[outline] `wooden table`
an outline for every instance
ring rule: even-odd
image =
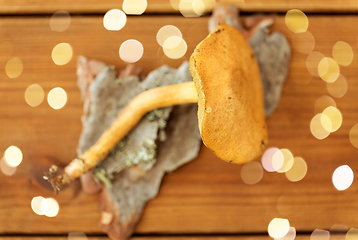
[[[292,57],[288,79],[283,89],[282,99],[275,113],[267,119],[271,147],[287,148],[296,156],[300,156],[307,162],[308,172],[302,181],[290,182],[284,174],[265,172],[261,181],[253,185],[245,184],[240,176],[241,166],[228,164],[219,160],[203,146],[198,158],[164,178],[158,197],[148,203],[143,216],[136,229],[133,239],[144,239],[237,240],[257,240],[270,239],[267,233],[268,225],[273,218],[287,218],[298,233],[296,239],[309,239],[314,229],[331,230],[331,239],[344,239],[347,230],[358,226],[358,184],[356,179],[350,188],[340,192],[332,185],[332,175],[337,166],[348,165],[356,174],[358,170],[358,150],[349,142],[349,131],[358,121],[358,37],[357,22],[358,2],[354,0],[289,0],[253,0],[241,1],[227,0],[222,3],[235,3],[247,15],[257,12],[277,13],[273,31],[280,31],[287,37],[292,46]],[[24,0],[2,0],[0,4],[0,124],[0,152],[4,152],[10,145],[17,145],[22,151],[24,159],[13,176],[6,176],[0,172],[0,240],[31,239],[44,239],[63,240],[72,232],[83,232],[93,240],[107,238],[99,229],[98,195],[86,195],[81,191],[78,183],[56,196],[42,178],[43,171],[54,163],[67,164],[76,154],[76,147],[81,129],[82,102],[76,83],[76,58],[81,55],[101,60],[121,69],[126,65],[118,56],[118,48],[123,41],[132,38],[139,40],[144,46],[144,54],[138,64],[147,73],[163,64],[176,67],[189,58],[194,48],[207,34],[207,22],[209,15],[198,18],[185,18],[172,8],[167,0],[150,0],[144,16],[129,16],[126,27],[117,32],[107,31],[102,24],[103,16],[110,8],[121,8],[121,1],[67,0],[60,1]],[[315,38],[315,50],[332,58],[332,47],[338,41],[346,41],[352,48],[355,56],[351,65],[340,68],[348,83],[348,92],[341,98],[334,98],[343,116],[343,123],[339,130],[323,140],[316,139],[310,132],[310,121],[315,116],[314,105],[319,96],[329,95],[325,82],[309,73],[306,67],[307,54],[299,53],[295,48],[302,43],[286,26],[284,19],[286,11],[296,7],[306,12],[309,20],[309,30]],[[184,57],[177,60],[170,60],[163,55],[155,38],[157,31],[166,24],[175,25],[180,29],[188,45],[188,50]],[[53,110],[45,101],[37,107],[31,107],[23,100],[26,87],[34,83],[41,84],[46,94],[54,87],[61,87],[67,92],[68,102],[63,109]],[[31,209],[30,202],[34,196],[54,197],[60,203],[60,213],[54,218],[36,215]],[[73,59],[64,66],[56,66],[51,59],[51,52],[54,46],[62,42],[70,43],[74,51]],[[71,13],[71,25],[65,32],[53,32],[49,26],[49,18],[56,10],[65,10]],[[9,78],[4,71],[6,62],[13,57],[21,58],[23,70],[18,78]]]

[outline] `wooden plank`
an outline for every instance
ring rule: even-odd
[[[126,26],[119,32],[109,32],[102,27],[102,17],[73,17],[71,27],[63,33],[52,32],[48,25],[48,18],[42,17],[22,18],[4,17],[0,19],[1,50],[0,63],[3,69],[10,58],[16,56],[22,60],[24,67],[23,73],[16,79],[9,79],[4,71],[0,71],[0,152],[4,151],[10,144],[22,148],[24,159],[13,176],[6,176],[0,173],[0,234],[12,233],[63,234],[71,232],[99,233],[98,222],[101,214],[97,211],[98,196],[88,196],[79,190],[79,185],[75,184],[56,197],[41,178],[44,170],[53,163],[67,164],[76,154],[76,145],[81,129],[80,116],[83,108],[76,82],[76,58],[81,55],[102,60],[120,68],[125,65],[118,56],[118,48],[125,39],[134,38],[142,42],[146,52],[138,64],[146,73],[164,63],[176,67],[188,59],[196,44],[207,35],[207,18],[157,17],[130,17]],[[228,164],[218,160],[206,147],[202,148],[199,158],[165,177],[158,197],[150,201],[136,230],[137,233],[245,233],[266,232],[268,224],[275,217],[287,218],[298,231],[312,231],[317,228],[328,229],[335,224],[342,224],[354,228],[358,219],[357,180],[348,191],[338,192],[331,183],[332,172],[340,165],[347,164],[357,173],[358,167],[357,159],[358,151],[348,142],[349,129],[358,122],[358,105],[357,60],[347,67],[342,67],[342,74],[347,78],[349,87],[347,94],[336,102],[343,115],[344,121],[341,128],[322,142],[314,138],[310,132],[309,125],[314,114],[313,105],[320,96],[328,94],[323,81],[310,75],[306,69],[305,60],[307,56],[294,50],[298,43],[296,35],[290,33],[285,26],[283,17],[278,17],[273,30],[282,31],[293,45],[291,71],[284,87],[282,99],[276,112],[268,120],[270,146],[290,149],[294,155],[303,157],[308,165],[308,173],[304,179],[296,183],[289,182],[283,174],[265,172],[262,180],[256,185],[247,185],[241,180],[240,173],[242,166]],[[332,47],[336,41],[341,40],[349,43],[357,55],[357,43],[356,16],[319,17],[310,17],[310,30],[316,40],[316,50],[330,57]],[[163,55],[155,39],[156,32],[165,24],[174,24],[181,30],[188,45],[188,52],[181,60],[169,60]],[[28,106],[24,100],[24,91],[32,83],[39,83],[47,94],[51,88],[61,86],[68,94],[68,103],[62,110],[52,110],[46,102],[35,108]],[[58,216],[51,218],[34,214],[30,207],[31,198],[39,195],[56,198],[61,206]],[[64,66],[56,66],[51,59],[52,48],[59,42],[69,42],[75,51],[71,62]],[[308,80],[312,80],[306,85],[299,84]]]
[[[36,0],[14,0],[10,1],[2,1],[1,3],[0,14],[38,14],[42,13],[51,14],[59,10],[65,10],[71,13],[105,13],[110,9],[117,8],[122,9],[123,0],[104,0],[99,2],[94,0],[77,0],[73,1],[69,0],[54,0],[50,1]],[[297,8],[307,12],[358,12],[358,3],[354,0],[317,0],[313,1],[309,0],[272,0],[268,1],[264,0],[219,0],[215,2],[226,4],[233,4],[238,7],[243,11],[255,12],[259,11],[270,12],[285,12],[290,9]],[[177,5],[181,0],[150,0],[148,3],[146,13],[179,13]]]
[[[133,237],[129,239],[132,240],[185,240],[271,240],[272,238],[268,236],[263,236],[257,235],[259,236],[252,235],[254,236],[222,236],[214,237],[210,236],[204,237],[178,237],[172,236],[168,237],[164,236],[158,237]],[[31,237],[28,236],[24,237],[0,237],[0,240],[41,240],[45,238],[48,240],[68,240],[68,238],[66,237]],[[296,235],[296,240],[308,240],[310,239],[310,235]],[[109,238],[107,237],[95,237],[87,236],[88,240],[109,240]],[[340,238],[338,239],[344,239],[345,235],[344,234],[340,234],[333,237],[339,236]]]

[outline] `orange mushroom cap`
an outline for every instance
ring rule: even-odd
[[[198,96],[198,115],[199,127],[203,142],[208,147],[221,159],[228,162],[239,163],[245,163],[254,160],[260,156],[267,145],[268,139],[267,128],[265,120],[263,92],[259,69],[255,56],[251,48],[239,31],[228,25],[219,25],[208,37],[198,44],[190,59],[190,70],[193,77]]]

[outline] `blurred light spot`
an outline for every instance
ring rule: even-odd
[[[163,47],[164,42],[170,37],[175,36],[182,38],[182,34],[180,30],[176,27],[172,25],[168,25],[164,26],[160,29],[159,30],[156,36],[157,41],[159,45]]]
[[[38,215],[44,215],[44,214],[41,208],[41,203],[42,205],[43,200],[45,200],[45,198],[41,196],[36,196],[38,197],[34,197],[31,202],[31,207],[34,212]]]
[[[339,98],[343,97],[346,93],[348,89],[348,83],[345,77],[341,74],[340,73],[337,79],[337,80],[332,83],[328,83],[326,84],[327,90],[333,97]]]
[[[110,10],[104,15],[103,22],[104,27],[108,30],[113,31],[117,31],[121,29],[125,26],[127,19],[126,14],[122,11],[117,9],[114,9]]]
[[[276,218],[272,219],[268,226],[268,231],[269,235],[273,238],[281,238],[283,237],[289,232],[290,228],[290,224],[288,220],[287,219],[279,218]]]
[[[283,215],[287,216],[288,215],[294,215],[298,208],[293,208],[292,205],[292,194],[285,193],[280,196],[279,197],[277,201],[277,209],[280,214]]]
[[[358,148],[358,124],[355,124],[351,129],[349,133],[349,139],[351,143],[354,147]]]
[[[341,112],[335,107],[331,106],[329,106],[321,113],[325,115],[330,119],[331,125],[331,131],[329,132],[334,132],[338,130],[341,126],[343,121]],[[327,130],[330,130],[328,129],[324,128]],[[324,124],[321,125],[324,126]]]
[[[51,16],[49,23],[51,30],[58,32],[63,32],[66,30],[67,30],[71,23],[71,18],[70,14],[66,11],[61,10],[56,12]]]
[[[307,85],[312,81],[313,77],[310,75],[306,75],[306,73],[303,77],[297,78],[294,79],[295,83],[300,84],[298,85],[303,85],[303,86]]]
[[[333,98],[330,97],[326,95],[324,95],[322,96],[316,100],[314,107],[314,113],[317,114],[322,113],[324,109],[325,109],[330,106],[336,107],[337,106],[336,103]]]
[[[60,109],[65,106],[65,105],[67,102],[67,95],[64,89],[63,89],[59,87],[55,87],[57,88],[53,88],[48,94],[47,99],[49,105],[54,109]]]
[[[283,164],[281,168],[277,170],[277,172],[282,173],[286,172],[291,169],[292,165],[293,167],[294,158],[292,152],[287,149],[280,149],[280,151],[283,156],[284,160]]]
[[[73,233],[69,233],[68,236],[68,240],[86,240],[88,239],[85,233],[81,232],[71,232]]]
[[[25,100],[31,107],[35,107],[40,105],[43,101],[44,97],[44,91],[42,87],[38,84],[32,84],[26,89],[25,94]]]
[[[358,238],[358,229],[356,228],[351,228],[347,233],[345,239],[346,240],[357,240]]]
[[[298,52],[304,54],[308,54],[312,52],[315,46],[315,39],[313,35],[308,31],[305,32],[296,34],[293,39],[293,40],[295,44],[293,45]]]
[[[349,188],[353,182],[354,178],[354,174],[351,168],[347,165],[342,165],[335,170],[332,176],[332,182],[336,189],[340,191],[345,190]]]
[[[0,160],[0,169],[3,174],[8,176],[12,176],[16,171],[17,169],[16,167],[12,167],[8,165],[5,161],[4,157],[3,156]]]
[[[12,58],[6,63],[5,70],[6,73],[9,78],[15,78],[21,75],[21,74],[23,70],[23,64],[21,60],[17,57],[13,57],[15,58]]]
[[[322,53],[314,51],[309,54],[306,59],[306,65],[307,69],[310,73],[312,75],[316,77],[319,77],[318,68],[318,66],[320,62],[324,57],[325,59],[325,55],[322,54]]]
[[[129,63],[133,63],[136,62],[142,58],[144,51],[143,45],[138,41],[133,39],[129,39],[131,40],[127,40],[121,44],[119,51],[119,55],[122,60]]]
[[[170,37],[164,42],[163,47],[164,54],[168,57],[172,59],[178,59],[184,56],[187,51],[187,45],[185,41],[181,37],[175,36],[171,36],[173,37]]]
[[[201,0],[193,0],[192,5],[193,10],[197,16],[200,16],[204,14],[205,10],[205,5],[203,1]]]
[[[51,198],[47,198],[41,202],[41,209],[43,212],[45,216],[49,217],[53,217],[57,216],[57,215],[59,211],[59,205],[57,201],[55,199]]]
[[[110,212],[102,211],[101,214],[101,218],[100,223],[106,225],[108,225],[112,222],[114,217],[112,212]]]
[[[319,62],[318,67],[318,73],[321,79],[327,82],[333,83],[338,77],[340,73],[340,68],[338,64],[331,58],[325,57]]]
[[[296,229],[294,227],[290,227],[288,232],[284,237],[280,238],[273,238],[276,240],[294,240],[296,237]]]
[[[181,14],[185,17],[198,17],[198,16],[194,10],[193,7],[194,0],[181,0],[179,4],[179,10]]]
[[[52,53],[52,58],[53,62],[57,65],[64,65],[68,63],[72,58],[73,54],[73,51],[71,45],[67,43],[59,43],[53,48]]]
[[[8,147],[5,151],[4,155],[4,159],[6,163],[7,164],[11,167],[16,167],[21,163],[23,159],[23,155],[21,150],[17,147],[12,145],[13,146]]]
[[[300,10],[296,9],[292,9],[287,12],[285,16],[285,22],[287,27],[294,33],[301,33],[306,31],[308,27],[309,23],[307,16]]]
[[[179,8],[180,0],[170,0],[170,3],[173,9],[175,10],[179,10]]]
[[[241,177],[244,183],[245,182],[247,184],[255,184],[259,182],[262,179],[263,175],[263,170],[261,164],[255,161],[247,163],[242,167],[241,172]]]
[[[342,41],[337,41],[333,47],[332,51],[332,55],[335,61],[339,64],[343,66],[347,66],[350,65],[353,60],[354,55],[352,47],[347,43]]]
[[[311,233],[310,240],[329,240],[330,236],[330,235],[329,231],[318,229],[316,229]]]
[[[295,157],[293,163],[292,167],[286,172],[285,173],[286,176],[288,180],[292,182],[296,182],[301,180],[306,176],[307,172],[307,165],[304,159],[300,157]]]
[[[323,113],[320,116],[321,125],[324,129],[325,130],[331,133],[333,128],[333,124],[331,120],[328,116]]]
[[[146,10],[147,6],[147,0],[124,0],[122,6],[123,11],[127,14],[130,15],[141,15]]]
[[[261,162],[265,170],[269,172],[273,172],[279,170],[283,165],[284,161],[284,157],[281,151],[277,148],[268,148],[262,156]]]
[[[329,118],[325,115],[321,113],[319,113],[312,118],[310,125],[310,129],[313,136],[318,139],[321,140],[329,136],[330,132],[332,128],[332,124]]]
[[[348,226],[341,224],[334,224],[330,227],[329,231],[330,233],[333,232],[347,232],[349,230],[348,227]]]

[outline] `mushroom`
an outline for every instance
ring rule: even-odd
[[[222,160],[235,163],[245,163],[255,159],[261,155],[267,143],[267,130],[265,121],[263,93],[258,66],[253,51],[239,31],[228,25],[219,25],[212,33],[197,46],[190,59],[190,69],[194,82],[185,83],[151,89],[140,94],[131,101],[117,117],[115,121],[100,137],[97,142],[80,156],[71,161],[64,169],[64,174],[59,174],[56,167],[51,167],[50,171],[44,178],[50,181],[56,191],[84,173],[93,168],[106,157],[116,144],[130,132],[146,113],[155,109],[175,105],[198,102],[198,117],[199,127],[203,142],[209,148]]]

